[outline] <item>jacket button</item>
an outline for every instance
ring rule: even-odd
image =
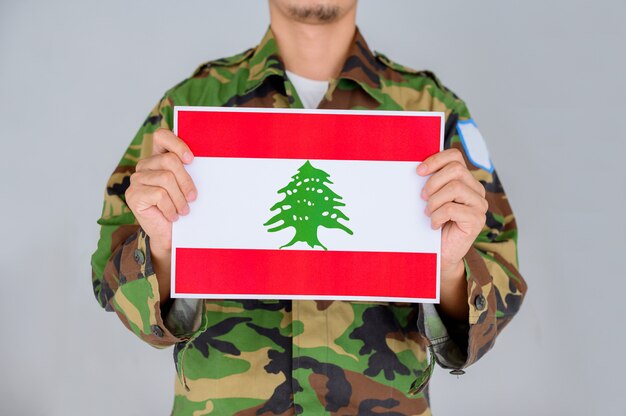
[[[464,373],[466,372],[460,369],[455,369],[449,372],[451,373],[449,374],[458,376],[466,374]]]
[[[137,248],[134,252],[134,259],[137,264],[142,265],[144,264],[145,260],[145,256],[142,250],[138,249]]]
[[[481,294],[477,296],[476,296],[474,300],[474,304],[477,310],[481,311],[485,309],[487,303],[485,297]]]
[[[162,338],[164,335],[163,330],[157,325],[153,325],[151,326],[152,334],[160,338]]]

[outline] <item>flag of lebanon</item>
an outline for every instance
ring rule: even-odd
[[[442,149],[443,113],[416,112],[266,109],[203,107],[176,107],[174,132],[187,143],[195,156],[194,161],[186,167],[198,189],[198,198],[191,205],[191,213],[174,223],[172,247],[172,296],[202,298],[319,299],[394,301],[435,303],[439,301],[439,261],[441,233],[431,229],[420,194],[426,179],[416,173],[417,164]]]

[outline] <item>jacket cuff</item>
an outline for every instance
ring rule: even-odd
[[[484,259],[477,249],[472,248],[465,257],[466,273],[468,284],[469,330],[467,341],[467,359],[463,366],[466,367],[474,363],[490,350],[494,344],[498,332],[496,319],[497,313],[497,304],[493,279],[488,270]]]
[[[162,315],[158,281],[153,269],[150,256],[149,239],[143,230],[139,229],[136,233],[130,236],[124,243],[119,254],[119,285],[111,301],[111,306],[125,325],[140,338],[153,346],[159,348],[170,346],[182,340],[169,331],[164,323]]]
[[[496,327],[496,300],[492,280],[481,256],[476,249],[472,248],[464,258],[464,263],[467,281],[469,316],[468,322],[460,322],[449,319],[439,314],[434,304],[420,304],[418,327],[428,340],[431,346],[431,350],[440,366],[444,368],[453,369],[452,374],[462,374],[461,369],[469,366],[485,354],[493,345],[497,334]]]

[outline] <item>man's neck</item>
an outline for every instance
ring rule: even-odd
[[[331,23],[321,24],[312,24],[295,21],[284,16],[270,8],[271,22],[271,28],[275,38],[286,69],[300,76],[316,80],[327,80],[337,76],[341,70],[346,58],[356,30],[355,12],[349,13],[338,20]]]

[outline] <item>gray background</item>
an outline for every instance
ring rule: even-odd
[[[624,131],[626,55],[625,0],[593,1],[405,1],[362,1],[357,21],[372,47],[411,67],[431,69],[467,102],[484,135],[519,221],[521,269],[531,288],[521,312],[499,338],[494,349],[459,379],[438,368],[432,384],[432,405],[435,415],[625,415],[626,345],[624,331],[626,277]],[[135,339],[113,315],[100,310],[92,294],[89,258],[96,244],[104,183],[146,115],[165,90],[187,76],[203,61],[232,54],[258,43],[269,21],[265,1],[53,1],[0,1],[0,100],[2,204],[0,319],[0,413],[9,415],[125,415],[168,414],[171,406],[174,372],[170,350],[158,351]]]

